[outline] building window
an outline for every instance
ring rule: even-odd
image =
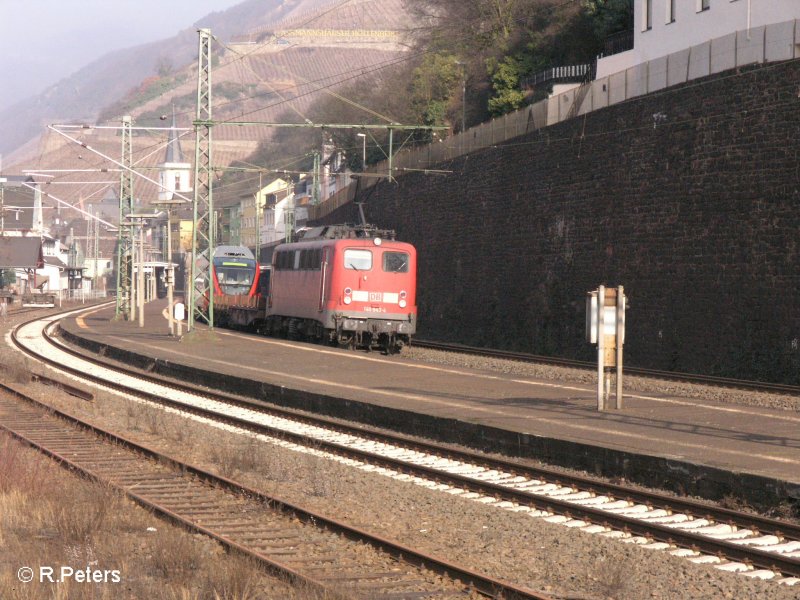
[[[181,189],[181,179],[180,175],[175,175],[175,188],[174,186],[175,191],[180,191]]]
[[[666,5],[666,12],[667,10],[666,19],[666,24],[674,23],[676,19],[676,0],[667,0]]]
[[[652,29],[652,20],[653,4],[653,0],[642,0],[643,4],[643,10],[642,19],[643,17],[642,27],[643,31],[647,31]]]
[[[710,9],[710,0],[697,0],[697,12],[705,11]]]

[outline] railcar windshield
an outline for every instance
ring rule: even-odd
[[[385,272],[407,273],[409,270],[409,254],[404,252],[393,252],[387,251],[383,253],[383,257],[382,264],[384,273]]]
[[[368,250],[358,249],[354,249],[345,249],[343,255],[345,268],[360,271],[369,271],[372,267],[372,252]]]
[[[214,268],[218,283],[222,293],[232,295],[239,295],[248,294],[253,283],[255,274],[255,260],[238,257],[234,259],[218,258],[214,258]]]

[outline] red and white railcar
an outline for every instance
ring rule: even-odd
[[[305,337],[349,347],[379,348],[389,353],[397,352],[409,342],[416,329],[416,250],[411,244],[395,241],[393,232],[362,226],[337,225],[309,229],[299,241],[278,246],[273,253],[272,274],[264,327],[265,332],[294,338]]]
[[[214,251],[212,267],[214,290],[214,318],[217,325],[226,326],[251,327],[262,317],[265,309],[269,282],[269,272],[263,272],[249,248],[238,246],[218,246]]]

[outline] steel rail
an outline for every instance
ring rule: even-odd
[[[714,554],[722,554],[733,560],[743,561],[800,578],[800,560],[761,550],[655,524],[648,524],[639,519],[617,515],[598,509],[580,506],[553,498],[543,498],[494,484],[486,483],[358,450],[253,423],[249,421],[162,398],[153,399],[150,395],[120,385],[125,392],[141,395],[152,401],[268,435],[291,439],[374,464],[379,464],[401,472],[411,473],[473,491],[608,526],[653,539]],[[467,462],[472,462],[492,468],[498,468],[533,478],[545,478],[562,485],[569,485],[656,507],[688,513],[694,516],[706,516],[720,523],[734,523],[738,526],[773,533],[788,539],[800,539],[800,526],[786,522],[660,494],[651,493],[587,478],[567,475],[506,460],[490,459],[474,453],[456,451],[448,447],[428,442],[423,443],[397,434],[390,435],[371,429],[366,432],[372,439]],[[329,419],[298,415],[295,411],[265,406],[261,403],[168,380],[167,386],[216,400],[295,419],[300,418],[310,424],[337,429],[358,436],[365,436],[365,428],[349,427]],[[58,345],[60,349],[69,351],[82,359],[127,373],[135,377],[164,385],[165,378],[115,365]],[[111,384],[105,379],[91,377],[106,386]],[[75,375],[87,377],[85,373],[74,370]]]
[[[784,521],[746,512],[733,510],[686,498],[682,498],[615,484],[602,480],[541,467],[535,467],[518,461],[489,457],[482,454],[418,439],[405,435],[362,425],[354,426],[332,418],[304,413],[300,411],[234,395],[218,390],[212,391],[207,388],[117,364],[60,344],[45,332],[46,339],[60,349],[76,357],[147,381],[221,402],[250,409],[355,436],[395,445],[464,462],[469,462],[491,469],[501,470],[558,484],[567,485],[655,507],[680,511],[698,518],[709,518],[721,523],[735,523],[739,526],[775,533],[790,540],[800,540],[800,524]],[[196,410],[184,404],[158,398],[176,408],[190,412]],[[269,435],[296,435],[282,430],[266,431]],[[252,422],[241,420],[233,424],[242,427],[252,427]],[[208,416],[203,409],[196,409],[201,416]],[[211,415],[219,420],[220,415],[211,410]],[[85,373],[75,370],[74,374],[86,377]],[[108,383],[103,379],[98,377],[97,382]],[[126,388],[127,394],[136,392]]]
[[[762,392],[777,393],[793,395],[800,395],[800,386],[796,385],[738,379],[719,376],[695,374],[660,370],[638,367],[625,366],[625,374],[699,384],[720,386]],[[518,352],[475,347],[458,344],[415,339],[411,345],[415,347],[495,358],[581,369],[596,370],[597,366],[596,362],[529,354]]]
[[[412,548],[309,510],[276,496],[269,495],[171,456],[111,431],[101,428],[65,411],[59,410],[28,396],[13,388],[0,383],[0,388],[12,395],[72,425],[85,430],[104,440],[132,451],[180,473],[187,473],[207,483],[242,497],[257,501],[273,510],[290,515],[304,522],[344,536],[348,539],[368,544],[405,563],[435,571],[452,581],[456,581],[489,597],[506,600],[552,600],[551,596],[543,595],[524,587],[484,575],[437,557],[420,552]],[[172,510],[126,488],[109,481],[139,504],[150,508],[172,521],[216,540],[228,548],[253,557],[273,571],[283,572],[295,580],[303,581],[319,589],[331,589],[323,583],[297,570],[270,559],[210,529],[192,521]],[[67,456],[61,455],[7,426],[0,423],[0,429],[56,460],[63,466],[80,473],[95,481],[106,481],[101,476]]]

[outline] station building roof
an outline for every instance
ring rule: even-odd
[[[40,237],[21,237],[5,236],[0,238],[0,268],[17,268],[32,269],[44,266],[44,262],[42,250],[42,243]]]

